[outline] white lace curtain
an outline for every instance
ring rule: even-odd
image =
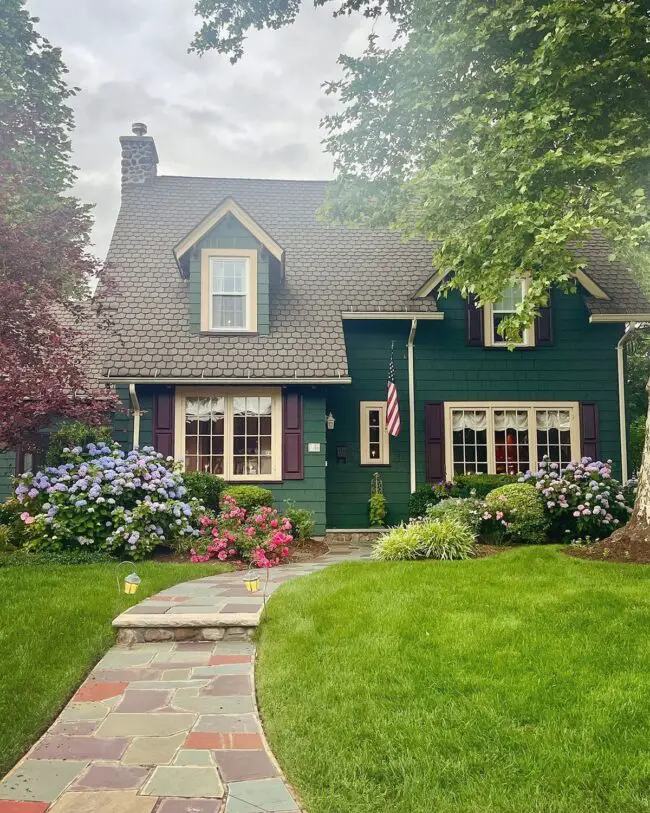
[[[493,414],[494,430],[500,431],[512,429],[522,432],[528,430],[529,410],[504,410],[494,409]],[[453,410],[452,415],[453,431],[461,431],[468,429],[476,432],[487,430],[487,410],[469,410]],[[571,416],[569,410],[536,410],[536,429],[546,431],[551,429],[566,430],[571,430]]]

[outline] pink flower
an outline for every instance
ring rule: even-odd
[[[274,520],[271,520],[270,524],[272,528],[278,528],[279,523],[278,523],[277,519],[272,519]]]
[[[20,516],[21,520],[26,521],[30,516],[29,512],[22,512]]]
[[[224,561],[227,557],[227,556],[226,552],[222,550],[222,551],[219,552],[217,556],[218,556],[219,560]]]
[[[246,531],[247,535],[251,538],[255,535],[256,531],[254,527],[251,526],[246,529]]]
[[[31,524],[35,522],[36,518],[32,516],[29,516],[24,520],[25,524]]]
[[[573,516],[576,517],[580,517],[581,513],[581,512],[577,510],[573,512]]]
[[[504,515],[503,512],[499,511],[497,511],[496,514],[496,518],[497,520],[501,520],[502,519]]]

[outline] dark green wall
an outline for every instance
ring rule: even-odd
[[[284,500],[291,500],[299,507],[305,508],[314,512],[316,521],[315,533],[322,534],[325,529],[325,500],[326,496],[325,479],[325,396],[322,388],[310,387],[298,387],[294,390],[302,392],[304,409],[304,480],[286,480],[282,484],[272,483],[255,483],[273,491],[276,508],[281,509]],[[138,385],[137,391],[140,408],[146,412],[141,416],[140,435],[140,447],[153,444],[153,399],[156,392],[162,388],[151,385]],[[131,449],[133,437],[132,433],[133,421],[131,416],[125,412],[116,413],[113,423],[115,436],[125,449]],[[119,387],[118,391],[126,410],[130,407],[128,387]],[[308,452],[308,443],[320,443],[320,452]]]
[[[457,293],[450,294],[438,307],[446,313],[443,321],[419,321],[415,342],[417,465],[417,483],[424,483],[424,405],[426,401],[566,400],[595,401],[599,406],[600,434],[600,457],[613,459],[620,474],[618,397],[615,347],[624,326],[617,324],[590,325],[582,297],[553,292],[554,346],[525,350],[467,348],[465,340],[465,304]],[[405,321],[345,322],[345,332],[352,386],[330,389],[326,405],[336,418],[335,430],[328,432],[328,527],[366,527],[371,474],[380,471],[392,522],[406,518],[409,488],[408,419],[408,395],[406,345],[409,323]],[[391,341],[395,341],[395,360],[403,433],[390,441],[390,466],[382,468],[359,465],[359,401],[364,400],[385,400],[387,372]],[[336,446],[347,446],[348,463],[337,463]]]
[[[192,254],[190,262],[189,292],[190,310],[190,332],[197,335],[200,331],[200,297],[201,293],[200,278],[200,253],[202,249],[208,248],[231,249],[249,249],[258,251],[257,268],[257,332],[262,335],[267,335],[269,331],[269,254],[252,234],[246,229],[232,216],[226,216],[198,242],[196,252]]]
[[[0,503],[12,496],[12,487],[11,480],[15,473],[16,458],[14,452],[0,452]]]

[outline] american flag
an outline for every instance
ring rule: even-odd
[[[391,353],[389,367],[387,390],[387,398],[386,425],[389,435],[396,437],[400,434],[401,426],[399,406],[397,389],[395,383],[395,370],[393,354],[393,347],[391,347]]]

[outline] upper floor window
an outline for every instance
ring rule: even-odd
[[[499,328],[504,319],[516,312],[524,297],[527,289],[527,280],[520,280],[505,288],[500,299],[496,302],[486,304],[484,310],[485,325],[484,330],[486,346],[499,347],[507,347],[508,343],[499,332]],[[516,346],[526,347],[534,345],[534,332],[529,328],[524,331],[522,339]]]
[[[257,328],[257,252],[249,250],[229,249],[206,249],[202,252],[201,275],[201,329],[205,331],[224,332],[255,332]]]

